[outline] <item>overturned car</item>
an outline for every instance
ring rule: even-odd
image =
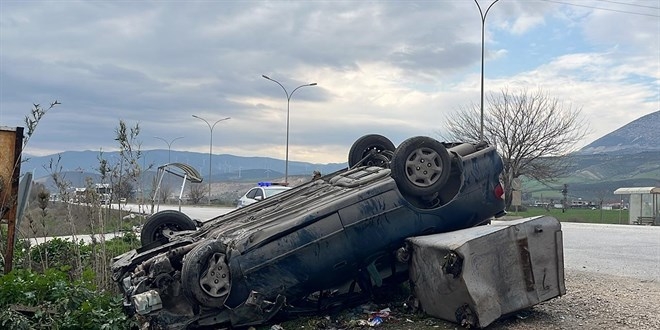
[[[408,274],[408,262],[404,246],[407,237],[447,232],[489,223],[492,218],[504,215],[503,189],[499,179],[504,164],[494,147],[484,143],[446,143],[422,136],[407,139],[396,148],[385,136],[370,134],[357,139],[349,151],[348,168],[326,175],[265,200],[211,219],[198,228],[190,218],[177,211],[161,211],[149,219],[142,232],[142,247],[116,257],[112,266],[113,276],[124,294],[124,304],[128,313],[134,313],[153,328],[175,329],[214,326],[243,326],[266,323],[277,315],[290,315],[341,307],[369,296],[374,286],[383,286],[406,281]]]

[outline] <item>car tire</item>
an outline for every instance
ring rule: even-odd
[[[226,246],[217,240],[209,240],[202,242],[191,250],[186,256],[183,265],[181,273],[181,281],[184,295],[193,302],[196,302],[203,306],[216,308],[223,306],[227,296],[230,291],[230,275],[229,268],[226,263]]]
[[[140,239],[141,241],[141,245],[144,246],[151,244],[164,238],[162,231],[166,229],[173,231],[195,230],[197,227],[195,222],[186,215],[176,210],[166,210],[155,213],[151,216],[144,225],[141,231]]]
[[[378,157],[370,157],[364,160],[363,165],[367,165],[385,167],[389,167],[389,163],[390,157],[387,157],[383,151],[388,151],[392,152],[395,151],[395,146],[389,139],[381,135],[375,134],[370,134],[361,137],[354,142],[349,152],[348,161],[349,168],[351,168],[368,156],[372,150],[378,151]]]
[[[395,151],[391,163],[391,174],[401,192],[415,196],[429,196],[439,192],[448,180],[451,168],[451,162],[449,154],[444,145],[434,139],[427,137],[419,136],[405,140]]]

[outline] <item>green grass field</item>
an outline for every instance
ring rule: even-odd
[[[596,210],[580,208],[570,208],[565,210],[563,213],[561,209],[556,209],[552,208],[547,211],[543,208],[539,207],[529,207],[524,211],[517,212],[513,211],[508,211],[508,216],[521,217],[529,217],[541,215],[548,215],[553,217],[562,222],[600,223],[607,224],[628,224],[629,215],[628,210]]]

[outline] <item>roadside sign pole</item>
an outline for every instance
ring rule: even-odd
[[[4,257],[4,272],[8,273],[12,270],[13,266],[14,245],[16,233],[16,224],[19,188],[19,182],[24,127],[8,128],[10,127],[0,127],[0,148],[7,151],[0,159],[0,178],[3,189],[0,189],[0,220],[7,223],[7,245]]]

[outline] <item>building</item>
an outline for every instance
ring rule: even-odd
[[[629,204],[629,224],[645,224],[660,225],[660,187],[624,187],[614,191],[614,195],[630,195]]]

